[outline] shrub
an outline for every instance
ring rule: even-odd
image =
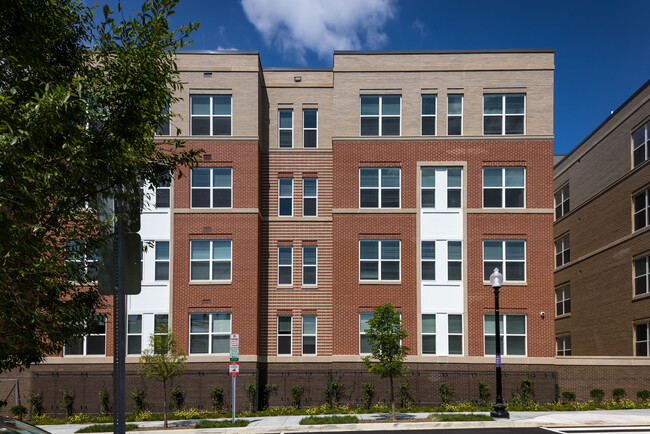
[[[292,405],[295,409],[299,409],[300,407],[302,395],[304,390],[304,386],[302,385],[295,385],[291,387],[292,401]]]
[[[324,399],[326,404],[330,404],[330,406],[337,406],[344,394],[344,383],[339,379],[333,379],[329,381],[323,390]]]
[[[525,378],[521,380],[521,389],[523,402],[527,404],[527,403],[531,402],[532,391],[533,381],[530,375]]]
[[[80,429],[74,432],[76,433],[83,433],[106,432],[113,432],[113,424],[97,424],[95,425],[91,425]],[[130,431],[134,430],[138,428],[138,424],[125,424],[125,431]]]
[[[177,386],[173,387],[170,393],[171,395],[171,400],[173,407],[177,410],[181,410],[184,404],[184,393],[181,387],[177,385]]]
[[[37,392],[30,392],[28,395],[29,410],[30,418],[34,418],[43,414],[43,398],[41,394]]]
[[[246,386],[247,395],[249,403],[249,411],[253,412],[254,410],[255,412],[255,403],[256,387],[255,383],[251,382]]]
[[[263,390],[262,399],[262,409],[265,410],[269,408],[269,402],[270,394],[277,391],[277,385],[269,383],[266,383]]]
[[[363,383],[364,397],[364,408],[369,410],[372,406],[372,401],[375,392],[373,383],[371,382],[365,382],[367,383]]]
[[[439,390],[440,394],[441,402],[444,405],[449,404],[454,394],[454,392],[452,386],[446,382],[442,382],[439,386]]]
[[[62,397],[62,408],[65,412],[67,418],[68,417],[72,416],[73,412],[74,397],[73,393],[67,390],[63,390],[65,391],[62,391],[63,396]]]
[[[650,400],[650,391],[646,390],[639,390],[637,393],[637,399],[641,401],[646,401]]]
[[[145,393],[144,389],[140,388],[136,388],[131,395],[134,402],[133,411],[135,414],[139,414],[143,412],[145,408]]]
[[[19,404],[10,408],[10,413],[13,417],[22,421],[24,416],[28,413],[28,412],[27,408],[23,405]]]
[[[616,388],[612,391],[612,395],[614,399],[614,400],[619,401],[626,396],[626,392],[625,389],[621,388]]]
[[[232,420],[221,420],[217,421],[211,420],[205,420],[201,421],[195,425],[194,429],[213,428],[217,428],[240,427],[245,427],[251,422],[249,421],[240,419],[236,419],[233,425]]]
[[[222,412],[224,407],[224,389],[219,386],[214,386],[210,393],[210,397],[213,411],[218,412]]]
[[[596,403],[600,403],[604,399],[605,393],[602,389],[592,389],[590,392],[590,397],[593,398]]]
[[[490,387],[487,383],[483,381],[479,381],[479,402],[481,406],[486,406],[489,404],[490,400]]]
[[[301,425],[331,424],[343,424],[358,423],[358,417],[350,415],[345,416],[327,416],[323,417],[311,416],[301,419],[299,423]]]
[[[409,382],[403,382],[399,384],[398,390],[401,408],[408,409],[411,407],[412,403],[411,397],[409,391]]]
[[[565,404],[575,402],[576,398],[576,392],[565,391],[561,393],[562,403]]]
[[[100,402],[100,413],[105,414],[111,412],[111,407],[109,394],[107,389],[105,385],[102,390],[98,393],[98,395]]]

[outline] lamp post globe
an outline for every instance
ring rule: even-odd
[[[509,415],[503,402],[502,389],[501,356],[501,341],[500,324],[499,291],[503,282],[503,276],[496,267],[490,277],[490,285],[494,288],[495,306],[495,312],[494,316],[495,326],[495,344],[496,366],[496,401],[491,412],[491,416],[495,418],[509,418]]]

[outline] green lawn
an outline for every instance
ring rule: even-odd
[[[427,417],[432,421],[440,422],[455,421],[491,421],[495,420],[490,416],[481,414],[432,414]]]

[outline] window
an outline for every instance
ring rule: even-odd
[[[483,206],[486,208],[524,208],[525,179],[525,169],[522,167],[485,167],[483,170]]]
[[[302,317],[302,355],[316,355],[317,325],[317,317],[314,315],[306,315]]]
[[[502,355],[519,356],[526,356],[526,316],[519,314],[509,314],[507,315],[500,315],[499,324],[501,335],[501,351]],[[493,355],[496,353],[495,346],[495,318],[494,314],[484,314],[485,348],[485,355]]]
[[[636,356],[650,356],[650,323],[644,323],[635,325],[635,342]]]
[[[436,135],[436,95],[421,95],[421,136],[431,136]]]
[[[556,267],[559,267],[570,262],[570,240],[568,234],[563,237],[555,241],[555,249]]]
[[[463,332],[462,315],[454,314],[455,315],[450,314],[448,317],[448,350],[450,355],[463,355],[463,339],[462,334]]]
[[[562,336],[556,338],[556,342],[557,356],[571,356],[571,336]]]
[[[282,109],[278,111],[278,144],[279,148],[293,148],[293,110],[289,109]]]
[[[292,316],[278,316],[277,319],[278,320],[277,327],[277,355],[292,355]]]
[[[360,345],[360,354],[369,354],[372,350],[365,331],[369,328],[368,322],[373,316],[373,312],[364,312],[359,314],[359,323]]]
[[[560,316],[568,314],[571,312],[570,292],[570,288],[569,284],[564,286],[560,287],[555,290],[556,298],[556,316]]]
[[[303,148],[316,148],[318,143],[318,111],[314,109],[303,109]]]
[[[360,240],[360,280],[369,280],[398,281],[400,278],[400,240]]]
[[[638,166],[645,161],[650,158],[650,121],[633,133],[633,163],[634,167]]]
[[[167,336],[169,328],[168,314],[154,314],[154,336]],[[161,349],[157,348],[154,348],[154,352],[157,354],[161,354]]]
[[[462,241],[447,241],[448,253],[448,261],[447,265],[448,271],[448,277],[447,277],[449,281],[458,281],[462,280]]]
[[[437,208],[441,209],[448,208],[460,208],[462,202],[461,198],[462,182],[462,168],[431,167],[421,167],[421,208]],[[441,190],[442,197],[439,196],[441,203],[436,204],[436,182],[440,183],[439,187]],[[445,198],[445,187],[446,185],[446,198]],[[446,207],[444,202],[446,200]]]
[[[638,230],[644,228],[650,224],[650,188],[634,196],[633,200],[634,204],[634,230]]]
[[[634,277],[635,295],[640,295],[650,293],[650,255],[645,257],[641,258],[634,261]]]
[[[168,177],[167,179],[160,184],[161,185],[156,186],[155,190],[156,204],[155,203],[156,208],[170,208],[170,181]]]
[[[317,281],[317,246],[303,246],[303,285],[316,285]]]
[[[303,216],[317,216],[317,178],[303,178]]]
[[[389,96],[361,96],[361,115],[360,124],[361,136],[400,136],[400,130],[401,102],[401,96],[395,95]]]
[[[422,260],[421,267],[421,280],[435,280],[435,241],[421,241],[421,256]]]
[[[524,134],[525,114],[525,94],[485,94],[484,99],[483,122],[483,135],[501,135]]]
[[[423,354],[436,354],[436,314],[422,314],[422,350]]]
[[[96,254],[91,254],[84,252],[85,246],[83,242],[70,241],[66,243],[65,250],[65,261],[74,267],[74,271],[75,275],[73,280],[77,282],[92,282],[97,280],[97,272],[98,258]]]
[[[98,355],[103,356],[106,352],[106,330],[105,317],[102,315],[97,315],[98,323],[90,332],[88,336],[80,337],[72,341],[64,346],[64,355]]]
[[[421,167],[421,208],[435,208],[435,190],[436,168],[432,167]]]
[[[191,135],[196,136],[232,136],[232,95],[191,95]]]
[[[194,240],[190,242],[191,255],[190,260],[190,280],[195,281],[231,281],[231,254],[232,240]]]
[[[191,173],[191,208],[232,208],[232,168],[221,167],[219,168],[201,168],[193,169]]]
[[[142,349],[142,315],[128,315],[127,326],[127,354],[134,355],[140,354]]]
[[[556,220],[560,218],[569,212],[569,186],[568,184],[559,190],[554,194],[555,210],[555,216]]]
[[[279,246],[278,249],[278,285],[292,285],[292,276],[293,272],[292,261],[292,247],[288,246]]]
[[[169,280],[169,241],[155,241],[155,280],[160,281]]]
[[[231,330],[231,313],[192,313],[190,316],[190,354],[206,354],[229,353],[229,342]]]
[[[446,98],[448,99],[447,122],[447,135],[462,135],[462,127],[463,105],[463,94],[451,94]]]
[[[285,177],[287,178],[279,178],[279,188],[278,192],[279,196],[278,216],[292,216],[293,208],[292,199],[293,201],[293,178]]]
[[[156,131],[156,135],[163,136],[170,136],[171,134],[171,123],[169,119],[163,121],[157,129]]]
[[[484,273],[484,281],[488,281],[495,268],[498,268],[503,273],[504,281],[525,281],[525,241],[521,240],[506,241],[496,240],[484,240],[483,245]]]
[[[400,208],[400,194],[401,172],[400,168],[360,168],[360,208]]]

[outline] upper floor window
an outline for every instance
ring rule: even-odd
[[[645,257],[638,259],[634,261],[634,279],[635,295],[640,295],[650,293],[650,256],[645,256]]]
[[[282,109],[278,111],[278,146],[281,148],[293,148],[293,109]]]
[[[170,136],[171,134],[171,121],[168,119],[161,123],[156,132],[156,135],[163,136]]]
[[[636,356],[650,356],[650,323],[644,323],[635,325],[635,350]]]
[[[316,315],[304,315],[302,318],[302,355],[316,355],[317,342],[317,319]]]
[[[650,158],[650,121],[633,133],[633,162],[634,167],[638,166],[645,161]]]
[[[291,246],[278,246],[278,285],[292,285],[293,265],[293,250]]]
[[[97,315],[98,324],[90,331],[88,335],[73,340],[64,346],[64,355],[98,355],[102,356],[106,354],[106,321],[104,315]]]
[[[435,241],[421,241],[421,280],[430,280],[432,281],[436,279],[435,272]]]
[[[317,285],[317,246],[303,246],[303,285]]]
[[[190,243],[190,280],[195,281],[227,281],[231,280],[232,259],[232,240],[192,240]]]
[[[317,216],[317,178],[313,178],[303,178],[303,216]]]
[[[462,135],[463,102],[463,94],[450,94],[447,98],[447,135],[451,136],[456,135]]]
[[[501,334],[501,354],[512,356],[526,356],[526,316],[521,314],[507,314],[499,316],[499,326]],[[485,355],[493,355],[496,353],[495,324],[495,318],[494,314],[485,314],[484,319]]]
[[[292,316],[277,316],[277,355],[292,355]]]
[[[360,208],[400,208],[400,168],[360,168]]]
[[[560,316],[565,315],[571,313],[570,290],[569,284],[564,286],[560,287],[555,290],[556,300],[556,316]]]
[[[644,228],[650,224],[650,188],[649,188],[634,196],[633,200],[634,206],[634,230],[638,230]]]
[[[436,208],[440,209],[451,208],[460,208],[462,203],[462,168],[433,167],[421,167],[421,208]]]
[[[571,356],[571,336],[570,335],[566,336],[556,337],[556,342],[557,356]]]
[[[525,168],[521,167],[483,167],[483,206],[486,208],[524,208],[525,184]]]
[[[525,241],[521,240],[484,240],[483,245],[484,281],[488,281],[495,268],[498,268],[503,274],[505,282],[521,282],[525,281]]]
[[[169,241],[155,241],[155,281],[162,281],[169,280],[169,272],[170,250],[170,245]]]
[[[189,350],[190,354],[204,354],[229,353],[229,342],[231,330],[231,313],[190,313],[190,337]]]
[[[361,96],[361,107],[360,130],[361,136],[399,136],[401,133],[401,96],[397,95],[386,95],[384,96]]]
[[[436,107],[437,95],[421,95],[421,136],[431,136],[436,135]]]
[[[525,116],[525,94],[485,94],[484,99],[483,122],[483,135],[511,135],[524,134]]]
[[[232,135],[232,95],[191,95],[191,135],[196,136],[228,136]]]
[[[569,185],[567,184],[559,190],[554,194],[555,210],[555,218],[558,219],[568,213],[570,204],[569,199]]]
[[[314,109],[303,109],[303,148],[316,148],[318,144],[318,110]]]
[[[570,239],[568,234],[563,237],[555,241],[555,249],[556,267],[559,267],[569,262],[570,260]]]
[[[400,278],[400,240],[360,240],[359,244],[360,260],[359,266],[360,272],[360,280],[369,280],[398,281]]]
[[[278,210],[278,215],[291,217],[293,214],[293,178],[288,177],[279,178],[278,199],[279,203]]]
[[[197,168],[192,170],[191,175],[191,208],[232,208],[232,168],[224,167],[218,167],[216,168]]]
[[[447,241],[447,268],[448,274],[447,279],[450,281],[458,281],[462,280],[462,241]]]

